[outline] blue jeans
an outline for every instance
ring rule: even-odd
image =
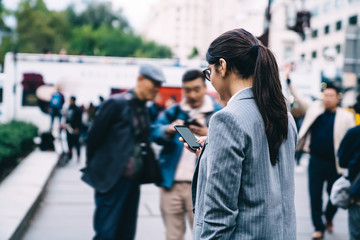
[[[50,109],[50,115],[51,119],[50,128],[50,132],[51,132],[53,127],[54,119],[57,117],[59,121],[59,125],[61,122],[62,115],[61,113],[61,109]]]
[[[350,240],[359,240],[360,238],[360,206],[358,205],[354,205],[349,207],[348,214],[349,230],[350,236]]]
[[[96,234],[93,240],[131,240],[135,238],[137,218],[138,207],[140,192],[139,184],[135,181],[121,177],[115,186],[109,191],[105,193],[95,192],[95,204],[96,206],[94,218],[94,229]]]
[[[333,183],[339,178],[339,176],[336,170],[335,162],[333,163],[316,157],[311,154],[309,165],[309,187],[311,208],[311,212],[312,222],[315,228],[315,231],[319,231],[324,232],[325,228],[322,218],[323,213],[322,206],[323,206],[322,197],[324,182],[327,182],[327,186],[326,189],[329,196],[330,194]],[[335,214],[337,210],[337,207],[333,205],[329,200],[326,207],[325,213],[325,217],[327,222],[331,223]]]

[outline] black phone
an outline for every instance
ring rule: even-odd
[[[202,146],[200,145],[202,144],[197,143],[197,139],[196,138],[187,126],[183,125],[175,125],[174,127],[176,130],[188,145],[191,150],[195,151]]]
[[[200,127],[204,126],[203,125],[199,123],[196,119],[190,119],[186,121],[185,120],[184,125],[189,126],[190,125],[194,125]]]

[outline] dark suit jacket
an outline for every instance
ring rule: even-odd
[[[126,93],[118,94],[111,97],[101,105],[88,132],[87,145],[87,162],[86,167],[82,169],[83,173],[82,179],[96,190],[100,192],[107,192],[113,187],[122,175],[131,155],[132,155],[135,142],[134,129],[134,113],[131,105],[131,101],[133,97],[131,93],[127,92]]]

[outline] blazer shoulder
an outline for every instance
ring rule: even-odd
[[[239,116],[237,112],[231,110],[231,109],[224,108],[218,111],[213,114],[210,120],[210,124],[215,125],[213,124],[217,124],[220,122],[225,124],[226,125],[231,125],[239,121],[241,114]]]

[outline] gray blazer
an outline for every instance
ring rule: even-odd
[[[248,239],[291,240],[296,238],[296,225],[294,199],[294,158],[297,139],[297,133],[295,123],[290,113],[287,139],[281,145],[279,153],[279,161],[275,167],[271,165],[263,120],[253,97],[252,88],[248,88],[239,93],[228,106],[213,115],[210,121],[209,134],[197,163],[194,175],[192,188],[194,212],[194,239],[233,239],[237,240]]]

